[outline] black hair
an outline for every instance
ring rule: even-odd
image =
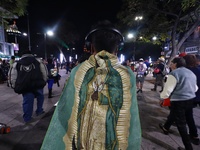
[[[187,54],[187,55],[182,58],[184,58],[186,62],[186,66],[189,68],[192,67],[196,67],[197,65],[197,60],[195,55],[191,54]]]
[[[198,54],[194,55],[196,56],[197,61],[200,61],[200,55]]]
[[[91,34],[91,41],[93,45],[97,51],[98,52],[102,50],[105,50],[111,53],[117,50],[122,38],[120,37],[122,37],[120,33],[118,33],[118,31],[115,27],[110,21],[106,20],[105,20],[97,23],[97,24],[93,26],[92,30],[97,29],[96,31]]]
[[[172,63],[176,63],[176,66],[177,68],[182,67],[186,67],[186,62],[184,58],[182,57],[175,57],[172,61]]]
[[[53,63],[53,59],[52,58],[48,58],[47,60],[48,64],[52,64]]]
[[[11,56],[11,59],[15,59],[15,56]]]

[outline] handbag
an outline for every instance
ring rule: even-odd
[[[156,68],[154,69],[154,73],[159,73],[160,69]]]
[[[163,100],[163,102],[162,106],[170,106],[170,98],[167,98]]]

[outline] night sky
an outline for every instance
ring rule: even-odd
[[[55,34],[63,28],[65,29],[65,27],[61,26],[61,22],[65,21],[72,23],[77,30],[80,35],[80,39],[76,44],[76,53],[81,54],[83,53],[84,40],[86,35],[90,30],[92,25],[93,25],[99,21],[107,19],[114,23],[118,22],[116,15],[121,10],[122,0],[53,0],[29,0],[29,5],[27,9],[29,18],[30,33],[31,51],[41,57],[44,57],[44,48],[45,46],[43,34],[39,35],[36,33],[44,33],[48,29],[54,29]],[[154,55],[154,59],[157,59],[160,55],[161,48],[157,46],[153,45],[142,45],[138,43],[136,47],[137,47],[136,52],[136,60],[142,57],[146,60],[150,55]],[[24,32],[28,33],[27,15],[26,15],[16,20],[18,28],[22,33]],[[48,55],[52,54],[57,58],[59,51],[57,47],[53,47],[49,41],[52,39],[47,38],[46,44]],[[28,38],[22,36],[18,38],[18,42],[20,47],[20,51],[28,49]],[[122,53],[126,52],[127,57],[131,58],[133,54],[134,43],[125,43],[125,47],[127,45],[129,46],[123,49]],[[70,52],[65,50],[66,54],[67,56]],[[12,20],[10,22],[12,25]],[[8,41],[11,43],[12,41]]]
[[[78,30],[80,37],[79,45],[84,43],[84,39],[86,34],[90,31],[92,25],[99,21],[99,20],[103,20],[107,19],[114,23],[117,22],[116,14],[120,11],[121,5],[121,0],[63,0],[56,0],[52,1],[48,0],[29,0],[29,5],[27,9],[29,16],[29,25],[31,44],[31,49],[37,51],[42,51],[42,47],[41,42],[43,37],[39,37],[37,33],[44,33],[48,29],[55,29],[54,33],[60,29],[60,23],[64,20],[69,22],[73,24]],[[26,15],[16,20],[18,28],[21,32],[28,32],[27,14]],[[28,48],[27,44],[27,40],[23,37],[19,37],[18,40],[21,44],[21,49]],[[78,51],[82,51],[82,49],[78,47]]]

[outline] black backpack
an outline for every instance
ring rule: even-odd
[[[23,58],[17,62],[16,68],[17,72],[17,79],[16,79],[14,91],[19,94],[20,94],[28,92],[33,92],[33,91],[44,87],[46,84],[45,80],[43,78],[42,71],[41,73],[40,66],[40,62],[37,61],[35,57],[25,57]]]

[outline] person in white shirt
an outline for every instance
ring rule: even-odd
[[[140,58],[139,61],[140,62],[136,64],[135,68],[137,73],[136,76],[136,84],[138,91],[137,89],[137,93],[141,92],[142,94],[142,90],[145,76],[145,72],[147,68],[146,64],[144,62],[143,58]]]
[[[193,112],[193,99],[196,97],[195,92],[196,92],[198,88],[196,82],[197,84],[197,79],[194,73],[185,67],[186,65],[184,58],[178,57],[177,57],[172,60],[170,67],[172,70],[169,74],[163,90],[160,95],[160,98],[163,99],[170,98],[170,113],[168,117],[166,122],[163,124],[159,124],[159,127],[163,130],[164,134],[168,134],[169,130],[169,129],[173,123],[174,122],[175,122],[182,139],[184,145],[186,150],[192,150],[191,140],[187,133],[186,121],[189,127],[190,125],[190,132],[193,131],[195,132],[195,126],[191,128],[192,124]],[[163,102],[161,99],[160,104]]]

